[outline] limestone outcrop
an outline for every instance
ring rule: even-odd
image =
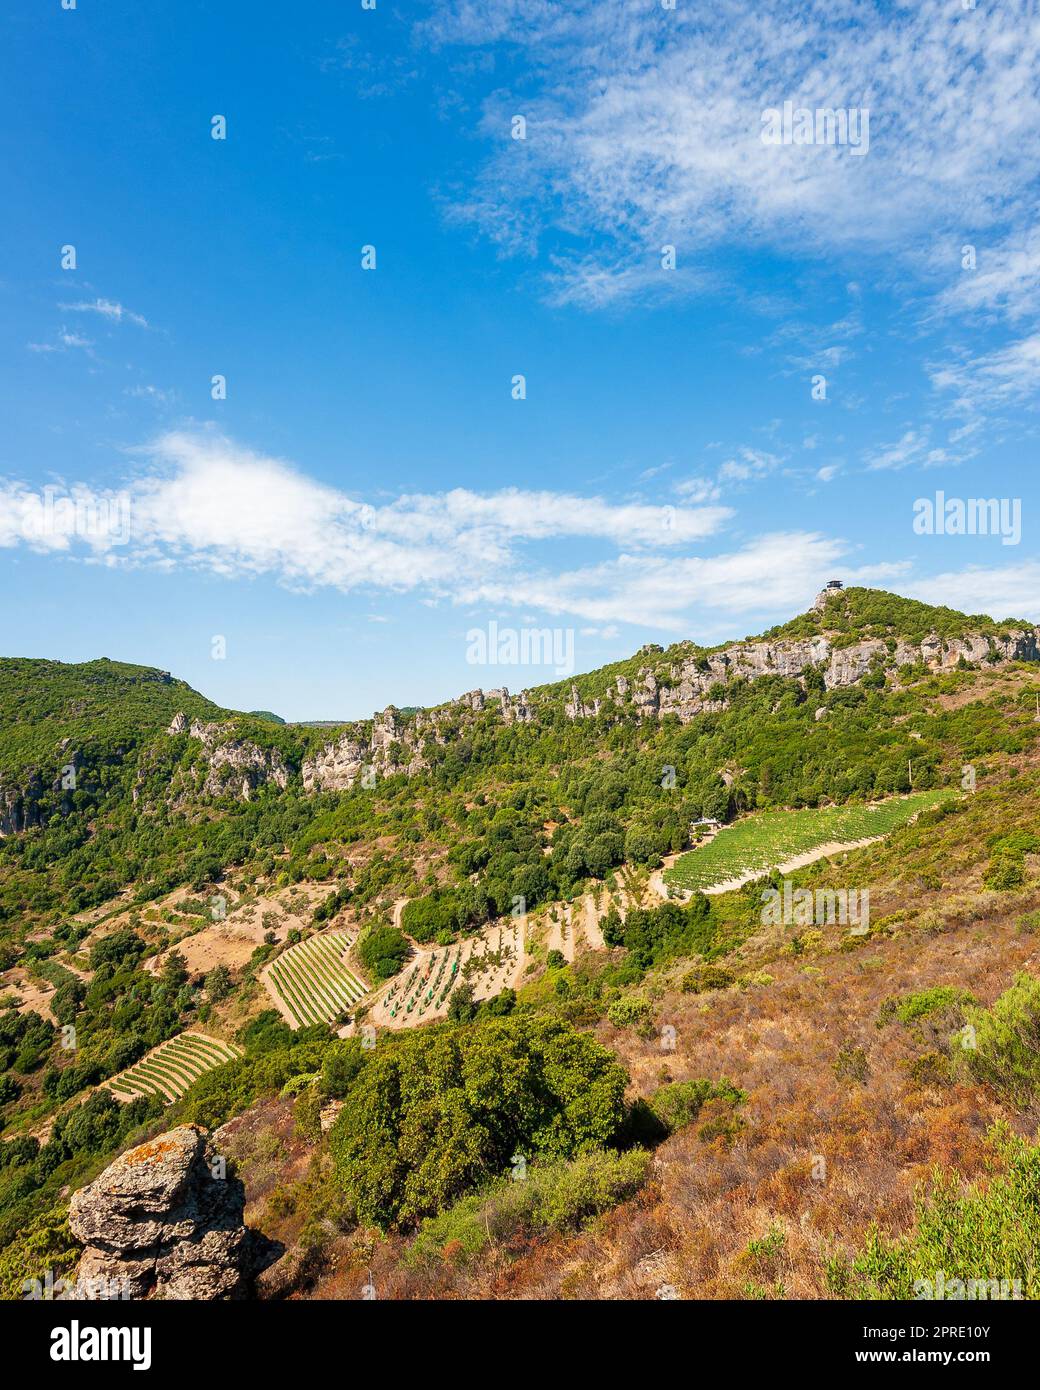
[[[918,641],[867,638],[851,642],[832,631],[800,638],[748,640],[708,653],[687,642],[672,649],[672,661],[661,666],[662,648],[650,643],[638,653],[646,661],[633,676],[618,676],[602,696],[584,697],[574,681],[562,709],[569,720],[633,716],[647,722],[673,715],[683,722],[726,709],[731,683],[773,676],[803,681],[814,671],[827,691],[852,686],[874,669],[921,665],[938,673],[965,663],[975,666],[1040,660],[1040,629],[1023,627],[993,636],[977,634],[946,640],[933,633]],[[435,709],[406,714],[391,705],[368,722],[351,725],[302,764],[302,781],[305,792],[344,791],[359,783],[366,787],[388,775],[416,776],[431,765],[427,748],[454,742],[476,719],[497,718],[507,725],[534,723],[543,711],[553,715],[542,696],[523,691],[513,697],[505,687],[488,690],[474,689]],[[228,738],[231,726],[193,721],[178,713],[166,732],[200,739],[207,751],[209,771],[198,790],[208,795],[235,794],[247,798],[255,787],[269,780],[284,788],[290,775],[277,752],[264,752],[251,742]],[[821,613],[841,586],[835,581],[822,592],[813,608]],[[0,793],[0,830],[18,814],[5,807]]]
[[[304,791],[345,791],[360,781],[364,785],[375,779],[399,773],[413,777],[427,766],[423,751],[425,740],[420,729],[430,722],[421,716],[406,720],[393,705],[373,716],[371,732],[366,739],[362,725],[353,726],[311,758],[305,759],[301,768]]]
[[[203,722],[196,719],[189,722],[185,714],[178,712],[165,732],[170,736],[185,735],[202,743],[209,768],[197,790],[208,797],[230,795],[248,801],[254,790],[270,781],[283,790],[289,782],[289,770],[277,749],[264,750],[250,740],[228,738],[233,726],[229,723]]]
[[[770,675],[800,680],[810,669],[820,672],[826,690],[850,687],[879,665],[888,668],[922,664],[934,672],[953,669],[960,663],[1000,665],[1013,660],[1040,661],[1040,631],[1032,629],[1015,629],[1002,638],[976,635],[944,640],[933,634],[918,642],[867,639],[843,645],[831,634],[800,639],[745,641],[707,654],[688,644],[689,653],[666,668],[643,666],[634,678],[618,676],[603,698],[583,699],[575,682],[563,707],[568,719],[584,719],[628,710],[642,720],[655,720],[671,714],[686,722],[701,714],[725,710],[727,685],[734,680],[752,681]],[[445,706],[407,719],[393,706],[374,717],[370,738],[357,725],[302,764],[304,790],[346,790],[364,777],[402,773],[412,776],[429,766],[423,751],[427,738],[442,746],[458,736],[459,726],[472,716],[490,714],[509,724],[535,721],[540,704],[525,691],[513,697],[505,687],[486,691],[478,688],[465,693]],[[649,658],[661,655],[663,649],[651,643],[639,653]]]
[[[821,672],[826,690],[851,687],[876,666],[895,667],[920,664],[936,672],[954,669],[961,663],[999,665],[1012,661],[1040,660],[1040,635],[1036,629],[1019,629],[997,638],[974,635],[944,641],[934,634],[917,643],[897,640],[892,647],[882,639],[866,639],[847,645],[837,645],[826,635],[797,640],[739,643],[716,652],[694,656],[670,667],[667,681],[645,669],[632,684],[622,676],[616,681],[616,702],[628,701],[642,719],[674,714],[685,722],[699,714],[724,708],[725,699],[711,698],[709,691],[719,694],[727,682],[737,679],[754,680],[767,675],[797,678],[813,667]],[[565,711],[573,719],[598,712],[598,702],[583,705],[575,691]]]
[[[86,1297],[154,1297],[169,1300],[226,1300],[248,1296],[255,1277],[277,1252],[265,1239],[243,1225],[244,1193],[240,1181],[223,1175],[223,1163],[203,1128],[186,1124],[123,1153],[97,1179],[73,1195],[69,1220],[73,1234],[86,1246],[76,1274],[76,1285]]]

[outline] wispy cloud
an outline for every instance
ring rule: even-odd
[[[524,579],[538,563],[543,543],[563,541],[605,544],[632,557],[678,550],[719,533],[733,512],[722,506],[649,505],[560,492],[508,489],[482,495],[466,489],[403,496],[375,506],[303,475],[283,461],[251,451],[216,433],[178,431],[163,435],[140,452],[147,468],[128,487],[132,520],[127,544],[109,546],[111,561],[196,567],[231,577],[266,574],[291,587],[423,591],[436,598],[465,599],[499,575],[517,603],[530,586]],[[0,494],[0,544],[39,543],[19,527],[18,519],[35,495],[11,483]],[[93,537],[92,550],[105,549],[104,540]]]
[[[56,335],[55,339],[51,342],[40,343],[32,342],[26,345],[30,352],[41,354],[60,352],[76,349],[85,351],[89,354],[94,345],[93,340],[89,339],[83,335],[71,332],[63,327]]]
[[[522,601],[550,613],[572,613],[595,623],[613,620],[678,632],[690,631],[693,622],[700,631],[709,615],[735,615],[768,612],[788,612],[803,606],[847,548],[842,542],[813,533],[791,532],[765,535],[734,552],[708,557],[621,556],[604,563],[554,575],[522,576],[511,586],[492,581],[475,586],[466,596],[472,601],[499,604]]]
[[[58,307],[65,311],[96,314],[112,322],[119,323],[127,322],[142,327],[149,327],[146,318],[130,310],[118,302],[99,297],[93,300],[86,300],[75,302],[63,302]]]
[[[867,455],[867,471],[899,470],[912,466],[937,467],[952,462],[950,454],[945,448],[933,445],[928,431],[923,429],[907,429],[899,440],[889,445],[883,446]]]
[[[900,585],[900,592],[927,602],[946,605],[970,613],[982,613],[996,618],[1019,617],[1040,623],[1040,561],[1026,560],[1018,564],[999,567],[971,567],[958,571],[950,571]]]
[[[152,384],[145,384],[125,388],[125,394],[134,398],[149,400],[156,404],[165,405],[174,400],[174,392],[159,388]]]
[[[964,356],[963,360],[933,367],[930,374],[933,385],[941,391],[949,393],[954,408],[970,415],[1024,402],[1035,401],[1040,384],[1040,332],[975,357]]]
[[[83,484],[52,490],[50,500],[19,482],[0,482],[0,547],[23,546],[106,564],[202,570],[231,580],[264,576],[298,592],[327,588],[374,595],[409,594],[420,604],[450,603],[575,616],[604,637],[617,635],[617,623],[714,639],[800,609],[837,569],[849,583],[892,584],[903,592],[999,616],[1036,614],[1039,564],[973,570],[916,580],[908,560],[855,566],[856,550],[842,538],[802,529],[777,530],[711,554],[690,553],[704,541],[718,543],[732,510],[717,506],[657,506],[547,491],[506,490],[482,495],[466,489],[404,495],[375,506],[303,474],[286,462],[244,447],[211,430],[166,433],[139,452],[142,470],[121,489],[95,493]],[[608,548],[606,556],[577,564],[578,546]],[[40,519],[51,503],[67,524],[48,528]],[[368,620],[381,624],[385,616],[374,610]]]
[[[775,473],[783,467],[785,459],[776,453],[758,447],[740,446],[727,451],[727,455],[712,476],[704,472],[676,482],[674,488],[675,494],[690,504],[705,504],[719,501],[726,490],[740,489],[743,484],[760,480]]]
[[[992,317],[1006,316],[1012,323],[1036,314],[1040,307],[1040,227],[1033,226],[993,245],[984,243],[973,247],[974,258],[963,252],[961,275],[938,297],[937,307],[942,313],[983,314]]]
[[[641,289],[655,293],[671,272],[645,269],[659,246],[671,242],[688,270],[710,267],[714,248],[769,247],[800,256],[876,250],[911,264],[939,232],[952,245],[963,242],[963,228],[1020,227],[1036,220],[1040,95],[1035,84],[1040,42],[1032,0],[969,8],[942,0],[895,7],[814,0],[771,8],[753,0],[732,0],[656,13],[634,0],[607,5],[581,0],[565,7],[515,0],[445,0],[419,28],[420,36],[435,44],[492,50],[503,43],[528,58],[525,82],[516,92],[499,87],[485,102],[483,127],[492,149],[474,185],[456,200],[455,215],[476,224],[506,253],[533,253],[545,241],[563,246],[553,257],[548,291],[553,298],[596,308]],[[763,109],[788,101],[809,107],[870,108],[870,147],[863,158],[835,145],[769,146],[761,141]],[[1031,274],[1010,246],[1006,260],[975,293],[981,302],[1021,292]],[[509,119],[519,110],[527,119],[527,140],[508,139]],[[565,248],[577,236],[584,249],[575,255]]]

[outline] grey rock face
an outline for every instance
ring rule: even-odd
[[[570,701],[565,704],[565,712],[568,718],[574,719],[576,718],[593,717],[599,713],[601,706],[601,702],[597,697],[587,704],[582,701],[576,685],[572,685]]]
[[[365,745],[349,734],[331,744],[327,745],[313,758],[305,760],[302,766],[302,774],[304,789],[309,792],[323,790],[346,790],[361,777],[368,751]]]
[[[422,716],[407,722],[393,705],[375,714],[370,738],[365,742],[359,728],[346,732],[335,742],[328,744],[315,756],[304,760],[301,771],[305,792],[348,790],[368,772],[380,777],[402,772],[412,777],[428,766],[422,754],[424,739],[419,732],[420,727],[429,728],[435,742],[444,742],[435,725]],[[479,690],[462,699],[479,696]]]
[[[203,785],[204,793],[215,796],[234,794],[245,800],[250,798],[252,790],[270,781],[283,790],[287,784],[289,772],[277,751],[266,752],[248,740],[221,744],[211,751],[208,758],[210,770]]]
[[[202,743],[209,767],[200,789],[207,796],[232,795],[240,799],[249,800],[254,790],[271,781],[282,790],[288,784],[289,770],[277,750],[265,751],[249,740],[225,739],[232,725],[194,720],[189,723],[185,714],[181,712],[175,715],[166,731],[171,736],[183,734]]]
[[[131,1298],[156,1297],[175,1300],[221,1300],[245,1296],[256,1273],[272,1256],[266,1242],[243,1224],[244,1194],[240,1181],[214,1176],[215,1153],[205,1131],[190,1124],[174,1129],[121,1155],[95,1181],[73,1195],[70,1210],[70,1228],[86,1247],[75,1279],[80,1287],[96,1289],[120,1280]]]
[[[1012,631],[1006,638],[992,639],[977,635],[944,641],[933,635],[918,643],[899,641],[892,652],[881,639],[868,639],[839,648],[826,636],[774,642],[739,643],[718,652],[672,664],[667,682],[644,669],[633,683],[617,679],[618,699],[629,696],[638,717],[649,719],[675,713],[684,723],[699,714],[725,709],[725,700],[707,698],[712,688],[735,679],[753,680],[770,674],[797,679],[809,668],[821,669],[826,689],[843,688],[857,683],[878,661],[893,667],[921,663],[936,672],[955,668],[962,657],[971,664],[1037,660],[1040,646],[1037,628]],[[598,713],[599,703],[583,704],[575,687],[565,710],[570,719]]]
[[[697,653],[690,645],[664,673],[643,667],[634,678],[619,677],[603,699],[584,700],[574,683],[564,707],[567,718],[582,719],[626,709],[645,721],[673,715],[685,723],[699,715],[726,709],[725,686],[735,680],[751,681],[771,674],[797,680],[813,667],[821,673],[826,690],[855,685],[877,662],[893,668],[921,663],[935,671],[954,669],[961,658],[973,664],[1040,660],[1040,631],[1023,628],[997,640],[977,635],[945,641],[932,634],[919,643],[899,641],[892,650],[879,638],[837,647],[826,634],[800,639],[736,643],[716,653]],[[392,774],[417,775],[430,765],[423,748],[452,743],[473,715],[492,715],[508,725],[532,723],[538,716],[538,705],[526,690],[513,697],[505,687],[467,692],[443,707],[408,718],[393,706],[374,716],[371,733],[359,723],[302,764],[303,788],[308,792],[348,790],[369,773],[379,778]],[[200,738],[209,750],[210,771],[202,790],[217,795],[236,788],[242,797],[269,778],[284,787],[289,775],[277,754],[265,755],[251,743],[217,742],[227,732],[224,725],[191,723],[178,714],[168,731]],[[640,654],[658,657],[662,648],[650,644]],[[3,805],[0,799],[0,832],[3,826]]]
[[[0,785],[0,836],[6,836],[20,833],[42,823],[38,801],[43,792],[42,779],[34,772],[24,788]]]

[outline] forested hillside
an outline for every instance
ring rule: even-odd
[[[254,1174],[273,1234],[297,1248],[293,1288],[321,1283],[305,1251],[376,1228],[390,1233],[381,1276],[407,1295],[478,1292],[509,1276],[554,1291],[551,1250],[577,1239],[583,1268],[605,1268],[617,1240],[662,1247],[705,1270],[703,1296],[892,1292],[898,1243],[932,1239],[913,1217],[914,1187],[935,1162],[972,1179],[991,1158],[1013,1184],[1033,1159],[986,1132],[1033,1114],[1040,1098],[1032,1053],[1040,1022],[1032,942],[1040,903],[1036,697],[1040,684],[1029,624],[993,623],[868,590],[846,590],[760,639],[705,650],[686,643],[513,697],[471,695],[431,710],[393,710],[333,729],[223,710],[164,672],[100,660],[76,666],[17,658],[0,661],[0,1243],[0,1272],[8,1295],[40,1264],[70,1270],[77,1256],[59,1194],[88,1180],[123,1146],[182,1121],[231,1126],[247,1174],[258,1135],[275,1133],[297,1167],[269,1188]],[[731,893],[669,896],[659,870],[700,841],[698,823],[884,801],[884,843],[793,871],[798,883],[871,888],[868,930],[765,930],[758,883]],[[882,1100],[872,1131],[864,1114],[854,1143],[905,1146],[872,1208],[854,1179],[844,1244],[792,1234],[814,1193],[794,1194],[795,1130],[836,1162],[851,1105],[877,1069]],[[727,1182],[754,1190],[748,1252],[716,1230],[712,1255],[688,1247],[696,1223],[717,1222]],[[335,958],[291,951],[329,931],[362,997],[337,996]],[[213,1067],[180,1075],[177,1047],[145,1055],[189,1031]],[[752,1045],[771,1030],[784,1037],[776,1076]],[[677,1173],[696,1174],[704,1210],[684,1211]],[[981,1046],[965,1060],[953,1034],[972,1018]],[[930,791],[915,819],[889,799]],[[930,1135],[914,1148],[904,1131],[912,1110]],[[520,1154],[532,1181],[516,1192],[509,1171]]]

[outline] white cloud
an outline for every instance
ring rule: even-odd
[[[147,320],[142,316],[128,309],[120,303],[99,297],[91,301],[81,301],[73,303],[62,303],[58,306],[64,311],[73,312],[95,313],[111,321],[118,323],[125,321],[141,327],[148,327]]]
[[[421,591],[425,597],[460,599],[501,575],[507,602],[524,602],[524,586],[541,542],[597,543],[624,549],[627,554],[671,552],[714,535],[733,514],[727,507],[655,506],[554,492],[508,489],[486,495],[459,488],[442,493],[406,495],[376,507],[307,477],[284,462],[249,450],[215,433],[178,431],[165,434],[139,453],[147,467],[128,488],[131,519],[128,538],[108,545],[111,560],[202,568],[228,577],[269,575],[290,587]],[[36,496],[15,483],[0,493],[0,544],[36,543],[19,521]],[[92,538],[92,551],[106,550],[104,534]],[[79,538],[74,530],[60,540],[65,550]]]
[[[70,349],[80,349],[86,351],[89,357],[94,355],[90,352],[94,345],[93,341],[80,334],[71,332],[63,327],[57,335],[54,343],[31,343],[27,345],[29,351],[36,353],[64,352]]]
[[[466,598],[491,603],[525,602],[550,613],[573,613],[593,622],[616,620],[678,632],[688,632],[692,621],[701,631],[702,615],[787,614],[807,605],[846,550],[844,543],[812,533],[795,532],[764,535],[737,551],[709,557],[620,556],[608,562],[551,576],[519,577],[511,587],[493,581],[477,585]]]
[[[947,450],[932,444],[928,430],[909,430],[905,432],[898,441],[874,451],[867,456],[867,471],[898,470],[911,466],[936,467],[953,461]]]
[[[839,572],[847,583],[895,585],[901,592],[973,611],[1040,618],[1040,561],[915,579],[906,560],[850,567],[850,546],[842,539],[800,530],[769,533],[718,554],[689,554],[690,545],[715,534],[732,513],[720,507],[657,507],[542,491],[509,490],[481,495],[462,488],[438,494],[405,495],[375,507],[304,475],[283,461],[248,449],[215,433],[179,431],[164,435],[139,452],[144,468],[124,489],[95,493],[82,484],[50,489],[50,500],[18,482],[0,482],[0,547],[20,546],[108,563],[201,569],[232,579],[263,575],[291,588],[412,594],[416,602],[433,606],[439,601],[575,616],[606,641],[617,637],[619,623],[708,638],[733,636],[737,618],[750,629],[804,608],[826,579]],[[614,553],[582,565],[560,560],[581,542],[610,547]],[[53,502],[54,525],[40,525],[40,516]],[[385,615],[373,609],[368,621],[385,624]]]
[[[1003,314],[1013,322],[1027,316],[1035,315],[1040,308],[1040,227],[1034,226],[1013,235],[1008,239],[991,247],[984,242],[976,247],[976,268],[962,270],[956,281],[938,297],[937,306],[941,312]]]
[[[744,446],[737,451],[736,455],[723,462],[718,471],[719,483],[746,481],[766,476],[780,466],[781,461],[778,456],[767,451]]]
[[[837,368],[850,357],[851,353],[850,349],[841,345],[832,345],[801,356],[791,356],[790,361],[792,366],[808,371]]]
[[[685,299],[722,287],[721,277],[708,271],[677,264],[674,269],[663,272],[659,258],[664,248],[651,248],[649,253],[638,263],[606,263],[599,257],[591,255],[581,259],[552,258],[556,269],[548,275],[546,299],[557,308],[572,305],[585,309],[596,310],[622,305],[636,299],[653,302]]]
[[[955,363],[932,367],[930,372],[931,382],[940,390],[952,393],[954,408],[969,414],[1005,407],[1034,399],[1040,386],[1040,333],[1035,333],[987,353]]]
[[[970,567],[964,570],[943,573],[933,577],[899,585],[899,592],[929,603],[945,605],[971,614],[982,613],[999,620],[1010,618],[1023,618],[1040,623],[1040,561],[1026,560],[1017,564],[999,567]]]
[[[700,504],[712,501],[717,501],[721,494],[721,489],[716,481],[702,476],[697,476],[678,482],[675,487],[676,494],[693,504]]]
[[[1034,223],[1037,206],[1040,32],[1031,0],[965,9],[953,0],[922,0],[895,7],[826,0],[766,8],[755,0],[726,0],[659,13],[638,0],[607,5],[580,0],[565,7],[517,0],[444,0],[418,31],[435,44],[508,45],[528,58],[522,97],[502,85],[486,104],[482,127],[494,146],[474,187],[454,210],[509,252],[533,252],[548,234],[580,239],[582,251],[555,256],[550,283],[552,297],[597,307],[649,284],[646,267],[664,243],[678,246],[680,266],[709,268],[714,248],[770,247],[798,257],[874,249],[919,267],[923,247],[938,236],[959,247],[969,226],[981,243],[987,228]],[[761,140],[763,110],[787,101],[810,107],[869,108],[870,150],[858,156],[836,145],[767,146]],[[981,293],[998,299],[1028,279],[1029,271],[1012,258]],[[525,142],[502,138],[517,108],[528,118]]]

